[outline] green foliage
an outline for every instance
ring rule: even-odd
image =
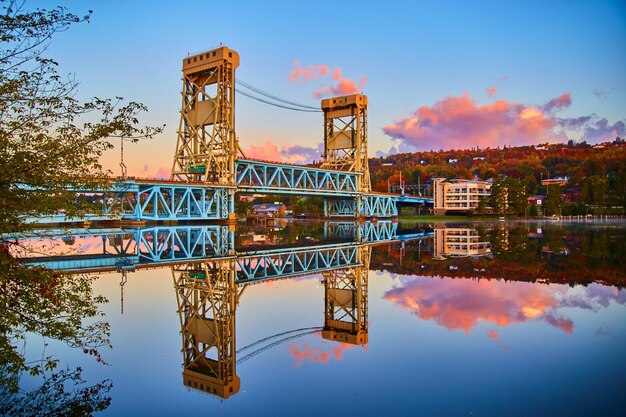
[[[547,195],[543,204],[543,210],[545,215],[560,215],[564,204],[562,193],[562,187],[558,185],[549,185],[547,191]]]
[[[56,61],[43,56],[48,43],[54,34],[68,29],[72,24],[89,20],[89,15],[80,17],[70,13],[64,8],[26,10],[24,2],[0,0],[2,7],[0,15],[0,195],[0,234],[24,229],[23,216],[38,216],[63,212],[70,216],[78,216],[94,207],[88,199],[77,198],[71,189],[105,189],[108,185],[104,178],[107,174],[97,160],[104,151],[111,148],[110,139],[116,137],[132,141],[150,137],[162,131],[162,127],[139,127],[138,115],[147,108],[138,102],[124,103],[123,98],[109,99],[95,98],[84,103],[77,100],[77,81],[59,76]],[[33,361],[24,358],[24,344],[35,335],[60,341],[102,362],[99,348],[109,345],[109,325],[103,321],[99,306],[107,300],[92,293],[91,285],[95,277],[64,274],[44,268],[31,268],[15,257],[16,252],[30,250],[14,240],[0,240],[0,415],[88,415],[108,407],[111,384],[107,381],[85,388],[80,369],[57,371],[58,359],[44,355]],[[27,392],[20,385],[21,376],[27,372],[42,383],[39,387]]]
[[[538,215],[538,209],[536,204],[530,204],[528,210],[528,215],[532,217],[537,217]]]
[[[490,202],[495,214],[514,214],[519,216],[524,215],[527,205],[527,198],[525,181],[517,178],[504,177],[500,177],[493,182],[491,189]]]
[[[487,210],[489,202],[489,199],[485,196],[480,196],[478,204],[476,210],[476,214],[483,216],[483,215],[487,214]]]
[[[596,175],[592,175],[583,179],[582,186],[582,192],[584,201],[588,204],[596,206],[603,206],[607,201],[607,195],[609,183],[607,179],[604,177]]]
[[[72,23],[88,20],[89,16],[77,17],[61,7],[51,10],[24,11],[18,2],[4,2],[4,14],[0,15],[0,46],[0,140],[0,164],[3,168],[0,174],[0,232],[23,228],[21,216],[39,216],[64,211],[70,216],[77,216],[93,208],[76,199],[70,188],[94,189],[107,187],[103,178],[107,174],[98,161],[101,154],[112,146],[108,140],[114,137],[121,137],[131,140],[150,137],[162,131],[162,127],[138,127],[138,114],[148,109],[143,104],[132,102],[124,104],[122,98],[110,99],[95,98],[83,104],[75,98],[77,83],[74,79],[65,80],[57,72],[55,60],[43,57],[46,41],[57,32],[67,30]]]
[[[235,211],[238,217],[239,216],[245,217],[251,209],[251,208],[254,203],[253,202],[237,200],[235,202]]]

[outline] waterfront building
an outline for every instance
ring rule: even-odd
[[[463,213],[476,210],[479,202],[481,198],[486,198],[490,197],[491,181],[486,181],[459,179],[447,180],[444,178],[433,178],[433,194],[434,204],[433,208],[436,215],[442,214]]]

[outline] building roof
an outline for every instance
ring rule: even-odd
[[[262,203],[264,204],[256,204],[252,206],[253,210],[257,211],[258,212],[267,212],[278,211],[285,207],[284,204],[283,204]]]

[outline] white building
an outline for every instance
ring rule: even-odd
[[[441,214],[466,212],[476,210],[480,199],[490,197],[491,182],[461,179],[447,180],[444,178],[433,178],[433,186],[434,214]]]

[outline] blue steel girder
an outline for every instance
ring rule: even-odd
[[[360,173],[356,173],[282,164],[240,159],[236,161],[236,173],[235,178],[238,191],[280,194],[297,194],[345,197],[353,196],[358,194],[358,183],[357,179]]]
[[[382,218],[387,218],[396,217],[398,213],[395,197],[391,195],[377,194],[364,194],[353,198],[332,198],[325,201],[325,212],[326,216],[334,218],[341,217],[364,217],[369,218],[373,217]]]
[[[328,198],[324,200],[324,211],[326,217],[339,218],[358,217],[359,213],[356,206],[358,196],[355,198]]]
[[[119,216],[123,219],[158,221],[200,220],[221,220],[228,219],[230,214],[234,212],[234,189],[227,187],[209,186],[197,184],[171,183],[141,183],[129,181],[125,183],[115,183],[105,195],[104,200],[104,214]]]
[[[359,266],[359,252],[361,245],[353,243],[326,245],[295,250],[287,250],[266,251],[257,254],[237,257],[235,261],[236,279],[236,284],[247,284],[270,279],[291,277],[312,274],[340,268]]]
[[[376,217],[383,218],[396,217],[398,216],[398,212],[394,196],[388,195],[368,194],[364,194],[362,212],[365,217]]]
[[[188,261],[213,257],[224,257],[232,255],[234,249],[233,238],[233,232],[229,231],[227,226],[214,226],[187,226],[165,227],[152,227],[138,230],[135,239],[138,243],[137,251],[140,261],[154,263],[184,260]]]
[[[388,221],[368,222],[359,222],[337,221],[335,222],[327,222],[324,229],[325,237],[329,239],[354,239],[359,242],[366,243],[386,242],[399,239],[397,235],[397,222]]]

